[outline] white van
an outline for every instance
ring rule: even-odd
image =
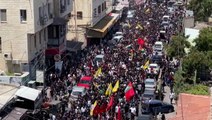
[[[156,51],[162,51],[164,46],[163,47],[163,43],[160,41],[156,41],[153,47],[153,50]]]

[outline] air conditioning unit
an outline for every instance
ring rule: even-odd
[[[5,60],[12,60],[12,56],[11,53],[4,53],[3,56]]]

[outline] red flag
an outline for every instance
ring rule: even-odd
[[[137,42],[142,48],[144,45],[145,41],[143,39],[139,38],[138,38]]]
[[[135,91],[134,91],[132,83],[130,82],[125,89],[125,94],[126,100],[128,103],[135,94]]]
[[[107,107],[107,103],[104,103],[99,107],[98,114],[102,114],[102,113],[106,112]]]
[[[107,106],[107,110],[106,108],[107,111],[110,110],[113,105],[114,101],[114,97],[112,96],[111,95],[110,100]]]
[[[122,120],[121,110],[120,105],[118,108],[117,119],[118,120]]]

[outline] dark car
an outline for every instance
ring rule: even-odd
[[[139,115],[137,119],[138,120],[153,120],[153,116],[151,115]]]
[[[142,113],[145,114],[149,114],[158,115],[160,113],[169,113],[174,112],[174,106],[170,104],[163,102],[159,100],[146,100],[142,105]]]
[[[142,93],[142,97],[141,100],[142,98],[142,103],[146,101],[147,100],[151,99],[155,99],[156,97],[155,93],[155,89],[145,88],[145,90],[143,94]]]
[[[153,55],[151,59],[152,62],[155,63],[159,64],[160,66],[162,63],[162,61],[163,57],[158,55]]]

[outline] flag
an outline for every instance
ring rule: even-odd
[[[96,78],[100,75],[102,74],[102,68],[101,67],[99,68],[98,69],[95,73],[94,76],[94,78]]]
[[[90,111],[90,115],[93,116],[94,114],[94,109],[96,108],[97,104],[97,99],[91,107]]]
[[[121,109],[119,105],[118,107],[117,120],[122,120]]]
[[[97,114],[101,114],[105,112],[106,112],[107,108],[107,103],[105,101],[99,108],[97,112]]]
[[[129,28],[131,27],[130,22],[129,24],[129,20],[127,23]]]
[[[143,30],[143,28],[140,24],[136,24],[138,25],[135,27],[137,27],[142,30]]]
[[[115,85],[112,90],[113,94],[115,91],[116,93],[119,87],[119,81],[118,79]]]
[[[148,60],[143,67],[144,70],[148,68],[149,64],[150,61]]]
[[[150,11],[149,7],[145,12],[145,13],[149,13]]]
[[[110,110],[113,105],[114,101],[114,96],[111,96],[109,102],[107,106],[107,110],[106,108],[107,111]]]
[[[109,96],[112,92],[112,88],[113,90],[112,85],[112,83],[110,83],[105,93],[106,97],[108,95]]]
[[[137,42],[139,45],[143,47],[145,43],[145,41],[143,39],[139,38],[138,38]]]
[[[127,102],[129,102],[134,95],[135,95],[135,91],[134,91],[132,83],[130,82],[125,89],[125,97]]]

